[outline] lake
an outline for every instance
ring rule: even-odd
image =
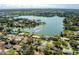
[[[14,18],[25,18],[33,20],[33,19],[37,20],[41,20],[41,22],[45,22],[46,24],[38,26],[34,28],[25,28],[21,29],[21,31],[26,32],[28,32],[33,33],[33,32],[37,34],[46,35],[57,35],[61,33],[61,31],[62,33],[64,29],[62,28],[64,27],[63,24],[64,17],[55,16],[51,17],[47,17],[37,16],[19,16]],[[17,29],[18,28],[14,28],[13,31],[16,31]]]

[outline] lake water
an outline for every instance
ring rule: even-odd
[[[32,32],[30,33],[35,32],[36,34],[47,35],[57,35],[61,33],[61,31],[62,33],[64,29],[63,28],[63,21],[64,17],[52,16],[54,17],[48,17],[34,16],[19,16],[14,18],[25,18],[33,20],[33,19],[37,20],[41,20],[41,22],[45,22],[46,24],[38,26],[39,27],[31,28],[27,28],[21,29],[21,31],[26,32]],[[13,31],[14,29],[14,31],[18,29],[14,28]]]

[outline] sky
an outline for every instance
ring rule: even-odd
[[[65,0],[55,0],[54,2],[53,0],[0,0],[0,9],[12,9],[12,8],[63,8],[63,9],[79,9],[79,4],[70,4],[70,3],[68,3],[69,1],[67,2],[67,0],[66,0],[66,2],[65,2]],[[76,0],[75,1],[74,0],[72,0],[74,3]],[[63,4],[63,3],[68,3],[68,4]],[[70,1],[71,2],[71,1]]]

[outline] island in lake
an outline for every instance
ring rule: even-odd
[[[0,55],[78,55],[79,53],[79,9],[1,9],[0,12]]]

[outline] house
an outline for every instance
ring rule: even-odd
[[[63,41],[69,41],[71,39],[63,37],[60,39]]]
[[[13,48],[15,48],[18,52],[21,48],[21,46],[20,45],[14,45]]]
[[[77,47],[78,51],[79,49],[79,44]]]
[[[4,28],[2,27],[0,27],[0,32],[2,32]]]
[[[40,38],[40,36],[31,36],[34,38]]]
[[[68,49],[63,49],[63,53],[68,55],[72,55],[73,53],[73,51]]]
[[[7,48],[8,49],[12,47],[13,46],[9,43],[5,45],[4,44],[4,48]]]
[[[0,47],[2,47],[6,44],[5,43],[4,41],[0,41]]]

